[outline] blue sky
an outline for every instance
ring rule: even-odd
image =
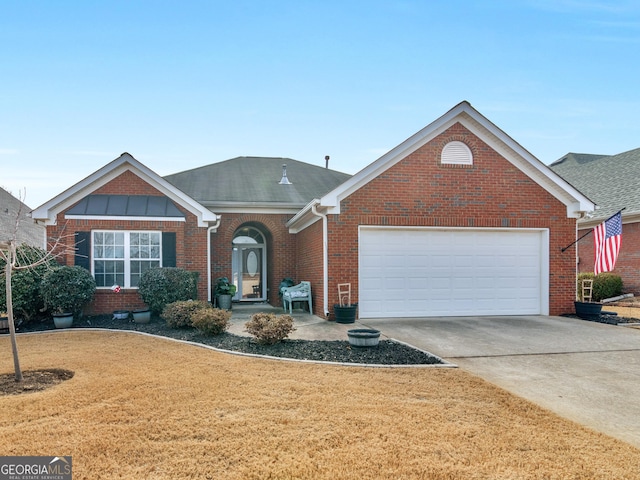
[[[129,1],[0,0],[0,184],[17,196],[26,191],[26,203],[34,209],[126,151],[162,176],[243,155],[287,157],[324,166],[324,155],[331,155],[331,168],[354,174],[465,99],[545,164],[569,152],[613,154],[640,147],[640,2],[611,0],[363,1],[337,0]]]

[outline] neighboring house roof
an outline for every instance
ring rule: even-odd
[[[14,197],[8,192],[0,187],[0,241],[4,242],[15,239],[19,243],[26,243],[33,246],[43,248],[45,243],[45,233],[44,227],[35,223],[29,214],[31,209],[18,199]]]
[[[323,213],[340,213],[340,201],[356,191],[457,123],[461,124],[519,169],[566,206],[568,217],[579,218],[586,212],[592,211],[595,207],[592,201],[540,161],[475,109],[468,102],[463,101],[445,114],[357,173],[348,180],[326,194],[312,201],[292,219],[288,223],[291,232],[295,232],[305,228],[319,218],[313,211],[319,207]]]
[[[48,224],[55,224],[56,215],[78,202],[99,188],[125,172],[129,171],[138,176],[179,205],[196,216],[200,226],[207,226],[218,220],[217,215],[199,203],[187,194],[168,182],[126,152],[119,157],[33,211],[31,216],[35,219],[41,220]],[[131,221],[131,216],[105,215],[112,219],[122,218]],[[148,220],[148,216],[142,216],[142,220]]]
[[[599,206],[591,217],[580,222],[581,226],[588,226],[598,224],[624,207],[623,217],[628,221],[635,217],[635,221],[640,220],[640,189],[637,184],[640,177],[640,148],[614,155],[597,155],[569,153],[550,165],[550,168],[594,201]]]
[[[243,156],[166,176],[163,178],[189,195],[203,205],[213,209],[217,212],[241,211],[246,212],[248,208],[258,208],[285,209],[294,213],[304,206],[312,199],[323,195],[349,179],[351,175],[288,158],[258,157],[247,157]],[[283,174],[283,165],[286,165],[286,174],[290,184],[280,184]]]

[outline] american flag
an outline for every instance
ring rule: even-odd
[[[618,213],[593,229],[595,256],[594,272],[596,275],[602,272],[608,272],[613,270],[617,259],[621,244],[622,228],[621,212]]]

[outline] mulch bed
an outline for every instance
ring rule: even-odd
[[[129,320],[116,320],[112,316],[104,315],[75,320],[72,329],[91,328],[100,328],[138,331],[166,337],[198,343],[229,351],[301,360],[380,365],[430,365],[443,363],[439,358],[406,345],[390,340],[380,340],[379,345],[374,347],[352,347],[348,341],[311,341],[295,339],[286,339],[274,345],[265,345],[257,343],[253,338],[226,333],[216,336],[206,336],[193,328],[169,328],[162,319],[155,317],[149,324],[139,324]],[[32,322],[17,327],[17,333],[55,330],[52,319],[41,322]]]
[[[15,373],[7,374],[0,374],[0,395],[15,395],[33,392],[40,391],[60,383],[73,377],[74,373],[68,370],[60,369],[44,369],[44,370],[22,371],[23,382],[16,382]]]

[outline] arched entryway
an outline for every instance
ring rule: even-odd
[[[266,300],[267,256],[265,235],[257,228],[253,226],[242,226],[235,232],[232,244],[232,282],[236,285],[237,291],[233,301],[261,301]]]

